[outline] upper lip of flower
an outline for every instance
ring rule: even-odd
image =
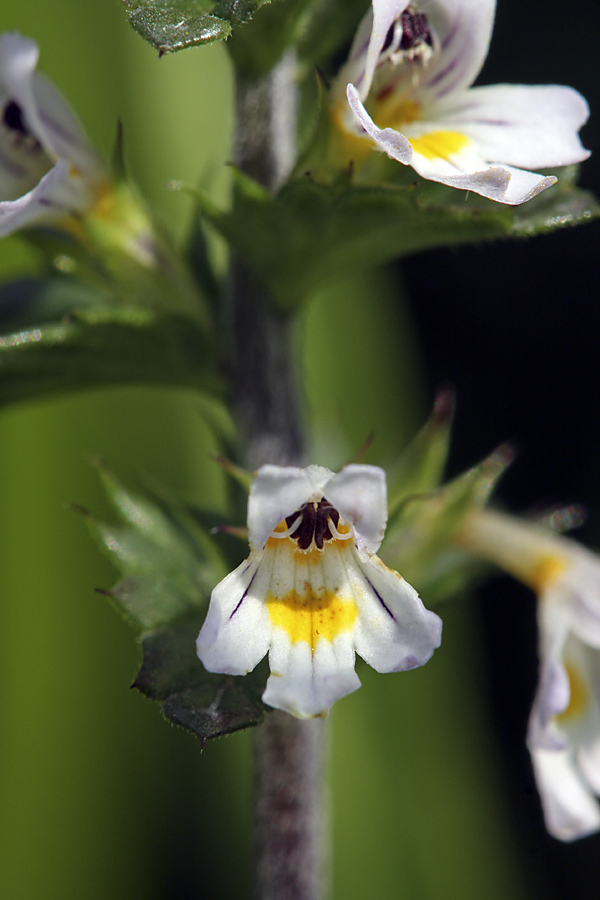
[[[373,9],[360,26],[347,63],[339,75],[337,94],[345,87],[355,124],[392,158],[411,166],[425,178],[468,190],[508,204],[520,204],[556,182],[554,176],[545,177],[529,170],[564,166],[585,160],[590,154],[582,147],[577,132],[587,119],[589,111],[586,101],[573,89],[560,86],[536,86],[503,85],[470,88],[486,57],[494,18],[495,0],[432,0],[423,6],[431,36],[426,56],[400,54],[400,61],[385,48],[390,31],[408,9],[420,14],[420,3],[407,4],[404,0],[373,0]],[[396,113],[389,122],[378,118],[386,103],[389,115],[391,90]]]

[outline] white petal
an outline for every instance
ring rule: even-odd
[[[572,634],[565,648],[565,660],[572,680],[571,687],[573,692],[572,705],[560,723],[570,742],[573,755],[585,779],[596,794],[600,794],[600,655],[597,649],[585,644]]]
[[[487,55],[495,13],[495,0],[422,0],[418,9],[426,14],[431,28],[439,43],[439,50],[432,59],[419,83],[419,95],[423,97],[443,97],[470,86],[477,76]]]
[[[376,142],[380,149],[393,159],[404,164],[411,163],[413,152],[409,141],[401,134],[390,128],[381,129],[377,127],[365,109],[353,84],[347,84],[347,96],[350,107],[359,124],[369,137]]]
[[[551,588],[552,593],[560,597],[560,602],[568,605],[570,627],[581,641],[596,648],[600,648],[600,560],[598,556],[575,544],[569,567],[565,572],[564,577]],[[572,547],[574,542],[568,542]]]
[[[267,653],[271,637],[271,626],[264,598],[266,593],[263,582],[269,579],[268,564],[259,566],[255,559],[251,556],[217,585],[212,593],[208,614],[197,640],[197,654],[208,671],[241,676],[252,670]]]
[[[360,85],[361,98],[365,98],[370,87],[377,63],[390,28],[409,5],[409,0],[372,0],[373,14],[373,20],[372,31],[366,56],[364,81]]]
[[[313,652],[307,641],[292,642],[283,629],[275,627],[269,654],[270,675],[262,700],[267,704],[301,718],[305,718],[325,715],[337,700],[359,688],[360,681],[354,670],[354,652],[350,637],[347,633],[338,636],[333,642],[319,641]]]
[[[387,492],[385,472],[380,467],[365,465],[348,465],[330,479],[325,488],[325,496],[344,518],[353,524],[357,538],[357,545],[373,553],[377,551],[383,538],[387,522]]]
[[[578,92],[568,87],[551,85],[545,86],[496,85],[474,88],[428,108],[427,117],[441,123],[450,130],[458,131],[473,139],[482,158],[491,163],[499,163],[526,169],[558,167],[581,162],[591,154],[581,145],[578,132],[589,116],[589,105]]]
[[[597,801],[581,777],[567,751],[549,751],[530,746],[535,777],[540,795],[547,829],[555,837],[564,841],[570,841],[586,836],[600,829],[600,808]]]
[[[100,177],[105,173],[105,168],[87,138],[78,120],[57,89],[35,70],[39,57],[39,50],[34,41],[14,33],[0,35],[0,87],[7,98],[14,100],[21,108],[26,125],[48,153],[56,159],[67,159],[77,167],[94,177]]]
[[[447,158],[439,157],[430,158],[415,150],[411,165],[422,177],[456,188],[476,193],[486,198],[511,205],[521,205],[557,182],[554,176],[545,176],[508,166],[487,166],[485,162],[473,158],[477,154],[477,149],[471,146],[454,154]]]
[[[425,664],[440,644],[442,623],[437,615],[425,609],[417,593],[399,574],[388,568],[377,558],[357,554],[357,570],[349,575],[354,578],[354,596],[362,598],[357,602],[358,619],[354,632],[354,643],[356,651],[366,662],[379,672],[386,672],[407,670]]]
[[[555,717],[565,711],[568,706],[570,697],[570,684],[568,675],[561,661],[553,660],[544,660],[541,665],[540,679],[529,722],[528,733],[528,739],[532,746],[553,751],[564,749],[568,744],[568,738],[556,728]]]
[[[248,525],[250,546],[257,553],[261,552],[270,534],[283,519],[294,512],[310,499],[314,492],[315,470],[320,467],[310,467],[312,471],[295,467],[283,467],[271,465],[264,465],[258,469],[251,486],[248,504]],[[323,469],[329,479],[331,475],[330,470]]]
[[[55,219],[57,214],[65,211],[62,202],[62,195],[65,191],[65,186],[69,178],[69,164],[62,159],[43,177],[37,186],[16,200],[0,202],[0,238],[25,227],[50,219]]]
[[[366,82],[366,67],[367,53],[371,40],[373,21],[373,12],[370,8],[360,24],[354,38],[347,61],[338,72],[333,86],[332,95],[338,97],[344,93],[347,84],[351,82],[358,85],[363,99],[368,92],[370,83]]]

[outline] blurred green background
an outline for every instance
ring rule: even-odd
[[[140,656],[129,631],[94,588],[110,586],[116,575],[98,553],[81,521],[65,507],[72,500],[109,516],[89,456],[98,452],[122,479],[135,487],[137,474],[150,474],[198,503],[219,509],[224,487],[207,454],[217,446],[194,395],[157,390],[111,389],[9,409],[0,415],[1,552],[0,645],[0,895],[15,900],[239,898],[250,896],[250,739],[245,733],[209,744],[202,753],[195,738],[162,722],[156,707],[129,688]],[[533,845],[514,827],[520,813],[506,796],[485,687],[486,661],[475,604],[466,602],[444,608],[444,647],[425,668],[400,676],[379,676],[362,666],[363,689],[337,705],[332,714],[333,883],[335,900],[444,900],[450,898],[500,900],[555,896],[544,862],[548,848],[538,822]],[[118,0],[28,0],[17,9],[12,0],[0,0],[0,28],[33,36],[41,46],[41,68],[66,93],[97,146],[109,154],[118,118],[123,122],[128,169],[176,237],[183,236],[191,210],[185,197],[166,189],[170,179],[209,184],[217,199],[226,199],[232,77],[223,46],[161,58],[130,29]],[[315,461],[337,467],[374,427],[377,436],[373,456],[383,463],[404,444],[431,402],[413,323],[402,301],[402,282],[390,272],[339,286],[326,297],[314,297],[300,322],[308,401],[314,424]],[[17,238],[0,244],[0,272],[9,273],[25,266],[28,252]],[[583,886],[569,897],[589,896]],[[508,67],[503,78],[517,80]]]

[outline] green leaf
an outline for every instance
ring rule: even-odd
[[[438,487],[442,478],[449,450],[452,423],[454,411],[454,396],[452,391],[444,390],[437,396],[433,410],[428,420],[401,455],[397,462],[388,473],[389,516],[393,516],[409,496],[428,493]]]
[[[0,287],[0,323],[7,330],[0,337],[0,405],[44,395],[101,386],[121,384],[153,384],[195,388],[219,392],[221,387],[214,373],[214,353],[205,334],[195,321],[183,315],[169,314],[138,306],[116,305],[116,301],[87,287],[61,279],[53,281],[24,280]]]
[[[122,0],[129,11],[129,21],[133,28],[162,54],[226,39],[231,35],[233,29],[248,22],[259,9],[271,0],[220,0],[216,3],[204,2],[200,0]]]
[[[172,624],[206,609],[212,587],[227,574],[224,561],[209,533],[180,502],[156,497],[145,497],[124,488],[112,474],[98,463],[108,496],[118,511],[123,524],[115,525],[99,521],[88,511],[79,509],[84,515],[94,537],[125,578],[109,591],[105,592],[133,626],[141,632]]]
[[[386,563],[396,569],[421,592],[427,601],[444,599],[471,584],[485,571],[486,567],[452,544],[453,539],[464,518],[473,507],[485,505],[500,478],[513,458],[513,451],[508,446],[501,446],[481,463],[429,495],[408,495],[403,504],[397,504],[390,517],[381,555]]]
[[[168,720],[185,728],[200,737],[203,744],[209,739],[260,724],[269,710],[260,700],[268,676],[263,665],[245,677],[216,675],[206,672],[195,653],[195,642],[199,629],[198,623],[154,632],[142,639],[143,663],[133,685],[147,696],[159,702],[163,713]]]
[[[219,518],[190,508],[162,488],[156,489],[148,497],[127,489],[99,463],[100,472],[109,497],[118,512],[121,525],[102,523],[86,510],[74,508],[84,515],[93,536],[124,577],[111,590],[101,590],[139,634],[143,651],[143,661],[133,686],[159,703],[166,718],[198,735],[202,741],[260,723],[267,710],[260,699],[268,676],[264,665],[244,678],[208,673],[196,655],[195,642],[204,618],[212,588],[226,575],[227,565],[210,528]]]
[[[296,307],[316,288],[405,255],[434,247],[478,242],[495,238],[537,233],[565,225],[587,221],[600,213],[593,196],[570,186],[563,191],[552,188],[519,210],[410,176],[410,183],[375,186],[353,183],[351,174],[332,184],[318,182],[310,174],[290,181],[274,196],[256,182],[241,173],[235,172],[235,203],[231,211],[222,212],[201,195],[197,197],[202,212],[239,255],[269,285],[275,304],[288,309]]]

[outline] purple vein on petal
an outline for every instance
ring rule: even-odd
[[[258,571],[258,567],[252,577],[240,600],[231,614],[229,618],[230,621],[241,606],[249,591],[252,585]],[[251,564],[249,561],[248,565],[242,574],[243,575],[247,571]]]
[[[446,50],[450,45],[454,39],[458,31],[458,27],[455,22],[452,27],[441,42],[441,49]]]
[[[369,578],[362,572],[363,576],[365,580],[372,590],[380,602],[384,609],[397,625],[397,621],[389,608],[386,604],[383,599],[379,593],[375,588]]]
[[[453,60],[443,69],[434,76],[430,81],[426,81],[424,85],[425,87],[430,88],[436,85],[446,77],[451,72],[455,69],[460,59],[460,56],[455,56]],[[447,93],[447,89],[445,89],[443,93]]]

